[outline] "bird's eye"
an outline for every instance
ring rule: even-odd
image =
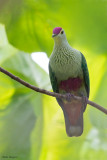
[[[63,32],[65,31],[61,31],[61,34],[65,33]]]

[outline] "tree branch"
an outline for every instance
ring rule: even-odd
[[[16,76],[6,70],[1,67],[0,66],[0,71],[5,74],[9,76],[11,78],[20,83],[28,88],[29,88],[37,92],[38,92],[51,96],[59,98],[65,98],[66,100],[67,96],[68,95],[63,94],[59,94],[59,93],[52,92],[42,89],[39,88],[28,83]],[[88,104],[96,108],[106,114],[107,114],[107,109],[106,109],[99,105],[89,100],[88,99],[87,104]],[[77,96],[73,96],[73,98],[81,101],[82,99],[82,98]]]

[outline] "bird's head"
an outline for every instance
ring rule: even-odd
[[[53,29],[53,33],[52,36],[55,42],[61,42],[66,40],[66,36],[64,31],[61,27],[57,27]]]

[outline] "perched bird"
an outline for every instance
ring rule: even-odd
[[[56,98],[58,103],[61,107],[63,111],[65,120],[66,130],[68,136],[73,137],[71,136],[76,136],[76,137],[81,135],[83,131],[83,112],[85,111],[87,103],[85,103],[85,97],[89,97],[90,84],[89,83],[89,74],[86,61],[85,58],[81,52],[71,47],[68,42],[64,31],[61,27],[57,27],[53,29],[53,33],[52,36],[54,40],[54,46],[53,51],[50,57],[49,66],[49,71],[50,79],[52,86],[54,92],[60,93],[67,94],[68,99]],[[82,101],[78,101],[72,97],[74,95],[83,97]],[[70,99],[71,96],[71,100]]]

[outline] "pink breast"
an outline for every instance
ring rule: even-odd
[[[66,92],[75,91],[81,87],[82,83],[82,78],[81,80],[78,76],[77,78],[70,78],[67,80],[61,81],[59,85],[59,89],[66,91]]]

